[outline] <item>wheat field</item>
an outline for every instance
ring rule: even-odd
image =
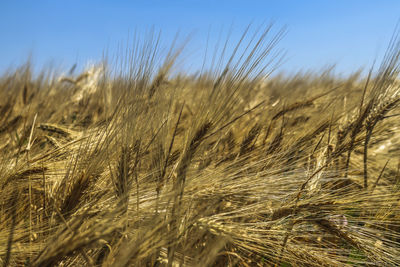
[[[81,73],[58,74],[50,69],[34,74],[30,63],[0,75],[0,261],[2,266],[395,266],[400,264],[400,122],[398,117],[400,98],[400,41],[395,35],[388,47],[385,58],[367,73],[357,72],[344,78],[330,72],[269,75],[279,61],[272,52],[281,35],[271,36],[267,30],[248,43],[237,42],[245,50],[235,50],[227,61],[217,59],[211,69],[194,74],[176,72],[175,64],[180,57],[181,47],[176,45],[161,59],[155,59],[157,44],[154,40],[145,41],[127,54],[119,68],[105,61],[87,68]]]

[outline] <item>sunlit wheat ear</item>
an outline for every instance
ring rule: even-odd
[[[240,150],[239,155],[240,156],[246,153],[251,151],[254,147],[255,140],[256,142],[261,130],[261,126],[257,124],[250,129],[250,130],[247,135],[243,140],[240,146]]]
[[[321,182],[322,179],[325,174],[322,170],[312,178],[307,185],[306,188],[309,194],[313,194],[317,192],[320,190],[322,185]],[[324,151],[322,151],[321,155],[316,157],[316,162],[315,166],[312,167],[309,172],[309,175],[312,175],[315,170],[319,170],[321,168],[326,165],[326,157],[323,156],[327,153]]]
[[[212,126],[212,122],[206,122],[201,125],[195,132],[193,136],[184,151],[180,160],[179,165],[176,172],[177,173],[176,180],[173,187],[175,196],[173,205],[171,213],[172,221],[170,225],[172,232],[177,236],[178,232],[179,221],[175,217],[177,213],[180,214],[181,202],[183,196],[186,180],[187,175],[187,171],[192,160],[197,150],[204,138],[210,130]],[[168,261],[169,263],[173,262],[175,255],[176,246],[171,246],[168,250]]]
[[[117,167],[117,173],[115,183],[115,191],[117,196],[121,198],[126,198],[129,191],[132,183],[131,172],[132,165],[131,153],[130,149],[128,147],[124,146],[121,151]]]
[[[384,100],[372,110],[370,114],[366,119],[366,126],[367,130],[371,131],[376,124],[380,121],[384,119],[386,114],[392,110],[399,104],[400,100],[400,94],[398,93],[397,93],[387,99]]]
[[[23,180],[30,176],[37,174],[41,174],[43,172],[48,170],[48,168],[46,167],[33,167],[32,165],[32,167],[20,171],[11,175],[5,179],[3,184],[2,186],[3,188],[10,183],[20,180]]]
[[[90,177],[86,174],[84,172],[80,174],[69,183],[66,190],[67,190],[65,195],[60,206],[60,210],[62,215],[66,217],[70,216],[71,212],[75,211],[77,207],[78,207],[82,200],[82,197],[85,192],[88,188],[91,181],[91,179],[95,179],[95,177]]]
[[[203,140],[203,139],[210,130],[212,126],[212,122],[206,122],[199,127],[190,141],[189,145],[186,149],[182,156],[182,161],[181,159],[180,167],[177,172],[178,173],[178,177],[184,177],[187,169],[197,149]]]
[[[366,130],[366,134],[364,142],[364,156],[363,160],[364,166],[364,188],[367,189],[368,187],[368,146],[374,129],[379,122],[385,119],[385,115],[392,110],[398,106],[400,101],[400,97],[398,91],[387,99],[383,101],[372,110],[370,115],[366,119],[365,125]]]
[[[50,136],[46,135],[45,137],[51,145],[55,147],[56,148],[60,148],[61,146],[61,144],[54,138]]]

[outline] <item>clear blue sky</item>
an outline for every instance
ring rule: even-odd
[[[216,41],[222,26],[226,33],[230,25],[234,24],[233,39],[238,39],[242,30],[251,22],[255,25],[273,21],[276,29],[287,25],[287,33],[277,47],[286,51],[286,62],[280,69],[291,71],[312,69],[316,70],[327,65],[337,63],[336,72],[348,73],[362,66],[369,66],[374,58],[379,58],[384,52],[397,22],[400,18],[400,0],[334,0],[326,1],[298,0],[230,1],[226,0],[202,1],[198,0],[174,1],[160,0],[126,1],[118,0],[110,1],[98,0],[94,1],[62,0],[35,1],[29,0],[0,0],[0,73],[12,66],[17,66],[32,53],[33,61],[38,68],[51,61],[61,68],[68,68],[76,62],[81,66],[88,60],[97,61],[101,59],[104,49],[108,46],[110,54],[115,53],[117,45],[125,42],[133,31],[145,32],[153,26],[162,31],[162,39],[166,42],[170,41],[178,30],[185,34],[193,32],[193,37],[186,51],[185,57],[193,69],[200,67],[208,33],[210,32],[210,42]]]

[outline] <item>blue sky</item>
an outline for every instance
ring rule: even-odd
[[[233,24],[232,40],[238,40],[245,27],[250,23],[256,26],[274,21],[274,29],[278,30],[282,27],[287,26],[286,34],[277,47],[286,51],[285,62],[279,69],[283,71],[316,70],[336,63],[336,72],[346,74],[364,66],[368,67],[375,58],[380,58],[384,52],[400,16],[400,0],[336,0],[326,1],[298,0],[230,1],[168,0],[126,1],[118,0],[110,1],[98,0],[94,1],[62,0],[37,1],[25,0],[0,0],[0,73],[11,67],[15,67],[24,62],[30,54],[37,69],[51,63],[58,67],[67,69],[77,62],[80,67],[88,61],[99,61],[102,57],[103,52],[107,47],[110,55],[117,53],[117,45],[126,42],[135,30],[142,34],[153,27],[162,31],[162,39],[167,45],[179,30],[181,35],[193,33],[184,55],[191,70],[200,68],[206,44],[207,36],[210,36],[209,43],[215,43],[221,31],[225,34]]]

